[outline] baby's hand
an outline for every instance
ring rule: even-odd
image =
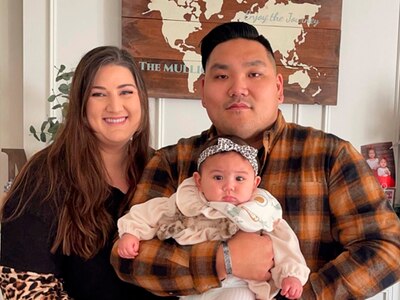
[[[118,242],[118,253],[120,257],[124,258],[131,259],[135,258],[138,254],[139,246],[139,239],[135,236],[131,234],[126,233],[122,235],[122,236]]]
[[[295,277],[287,277],[282,280],[282,284],[281,295],[284,296],[289,299],[297,299],[301,296],[303,289],[302,285],[299,279]]]

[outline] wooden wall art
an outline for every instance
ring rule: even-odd
[[[122,0],[122,46],[130,51],[138,62],[145,77],[150,97],[196,99],[200,98],[202,68],[199,47],[200,39],[219,23],[230,21],[242,21],[255,25],[260,33],[269,39],[274,50],[279,72],[284,75],[285,95],[285,103],[337,105],[337,96],[342,0],[249,0],[245,1],[233,0],[216,0],[210,1],[194,0]]]

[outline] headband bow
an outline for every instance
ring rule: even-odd
[[[208,157],[218,153],[225,152],[234,151],[240,154],[249,161],[253,168],[256,174],[258,174],[258,170],[257,157],[258,150],[248,145],[240,145],[235,143],[231,140],[226,138],[218,138],[218,142],[217,145],[213,145],[209,147],[202,151],[198,159],[197,167],[199,171],[201,163],[205,161]]]

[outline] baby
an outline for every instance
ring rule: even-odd
[[[135,258],[138,254],[140,240],[148,240],[156,236],[161,239],[174,238],[180,245],[189,245],[211,240],[222,240],[225,264],[228,277],[222,281],[222,288],[211,289],[204,294],[181,297],[181,299],[239,299],[273,299],[281,288],[281,294],[290,299],[296,299],[301,296],[303,287],[307,280],[310,272],[301,253],[297,237],[282,216],[282,210],[280,204],[270,193],[257,187],[261,180],[258,174],[257,150],[236,137],[220,137],[210,141],[198,157],[198,171],[181,183],[176,192],[170,198],[162,197],[152,199],[144,203],[133,206],[128,214],[119,219],[118,224],[120,239],[118,246],[118,254],[124,258]],[[272,279],[268,282],[245,281],[233,276],[229,253],[228,239],[239,230],[268,234],[273,242],[275,266],[271,269]]]
[[[377,171],[376,176],[383,189],[394,187],[395,187],[395,181],[393,177],[392,178],[391,173],[387,165],[387,159],[383,156],[379,161],[379,166],[376,171]]]

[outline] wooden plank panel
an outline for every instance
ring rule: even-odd
[[[146,58],[135,58],[140,66],[145,79],[148,92],[150,97],[171,98],[176,98],[176,90],[180,93],[179,98],[188,99],[201,99],[201,73],[199,70],[197,79],[193,84],[193,92],[189,92],[188,83],[189,70],[183,66],[182,61],[178,60],[153,60]],[[316,71],[311,69],[309,76],[313,78],[307,87],[302,87],[296,83],[289,84],[289,76],[293,74],[296,70],[289,70],[283,67],[278,67],[278,72],[283,75],[285,89],[284,93],[285,97],[285,103],[296,104],[321,104],[332,105],[336,104],[338,71],[332,68],[323,68]]]
[[[203,23],[206,22],[217,22],[219,23],[231,21],[237,11],[241,11],[245,12],[250,10],[255,5],[263,7],[267,4],[272,6],[274,2],[277,4],[287,4],[288,0],[279,1],[279,0],[274,1],[270,0],[251,0],[243,1],[240,3],[230,0],[229,1],[225,0],[221,8],[222,14],[214,15],[208,18],[203,14],[199,14],[199,21]],[[289,2],[300,4],[307,3],[321,5],[321,9],[317,16],[319,23],[318,28],[340,29],[341,25],[341,20],[342,0],[292,0]],[[122,16],[128,18],[153,19],[161,20],[160,12],[151,10],[149,8],[150,0],[122,0]],[[202,1],[197,1],[198,4],[203,12],[205,11],[205,3]]]
[[[287,68],[278,67],[278,71],[284,76],[284,96],[285,98],[284,103],[293,104],[313,104],[336,105],[337,101],[337,92],[338,70],[329,68],[322,68],[318,70],[318,74],[308,74],[312,79],[308,86],[304,90],[299,84],[289,84],[289,75],[291,74]],[[317,72],[312,70],[311,69],[310,73]]]
[[[183,53],[170,47],[166,42],[160,43],[164,38],[161,33],[161,23],[157,20],[142,20],[129,18],[122,21],[122,46],[129,49],[134,56],[152,59],[157,58],[161,58],[172,60],[181,60],[183,57]],[[324,30],[309,29],[306,36],[307,42],[296,46],[296,53],[303,63],[314,66],[323,67],[337,67],[339,60],[340,30]],[[215,24],[208,23],[203,25],[203,30],[193,33],[186,39],[186,43],[192,45],[199,45],[201,40],[205,34],[214,28]],[[284,32],[290,32],[292,28],[273,28],[274,31],[279,30],[282,37],[290,36]],[[280,65],[281,55],[275,50],[275,55],[278,65]],[[172,21],[176,27],[181,26],[181,22]],[[200,57],[200,48],[193,49]],[[269,27],[260,25],[261,31],[264,27],[267,32]]]

